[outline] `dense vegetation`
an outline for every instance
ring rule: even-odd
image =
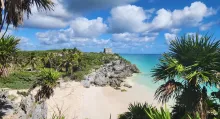
[[[10,56],[11,58],[10,62],[6,61],[3,63],[7,63],[7,69],[10,73],[5,76],[1,75],[0,80],[0,87],[7,88],[14,88],[18,89],[29,88],[31,83],[35,81],[40,74],[40,70],[46,68],[50,69],[51,68],[61,73],[61,77],[65,79],[70,79],[74,80],[79,81],[83,79],[84,75],[88,74],[93,69],[97,69],[102,65],[106,63],[108,63],[115,58],[122,58],[118,55],[107,54],[101,53],[84,53],[75,48],[73,49],[54,50],[44,51],[19,51],[16,53]]]
[[[176,99],[176,104],[172,108],[171,117],[162,111],[159,113],[157,109],[155,113],[145,113],[149,106],[145,104],[130,105],[129,111],[122,115],[121,115],[120,119],[178,119],[220,119],[220,91],[216,92],[211,92],[211,95],[206,91],[212,88],[217,89],[220,84],[220,78],[219,74],[220,70],[220,41],[214,41],[211,36],[206,35],[200,37],[198,34],[194,35],[183,36],[172,41],[169,48],[169,52],[164,54],[156,68],[152,70],[155,83],[161,81],[166,82],[157,89],[155,93],[155,97],[159,102],[166,103],[172,98]],[[154,117],[151,115],[161,115],[158,117]]]

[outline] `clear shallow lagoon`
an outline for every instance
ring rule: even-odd
[[[120,54],[121,56],[137,66],[141,72],[141,73],[134,76],[135,82],[139,84],[143,85],[153,90],[155,90],[159,87],[162,82],[156,83],[153,82],[152,72],[151,72],[154,67],[159,63],[159,58],[163,55],[159,54]],[[219,90],[217,88],[210,88],[209,87],[208,92],[210,92],[208,93]]]

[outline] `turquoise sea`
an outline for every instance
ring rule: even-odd
[[[151,89],[155,89],[160,85],[155,83],[154,84],[152,74],[151,70],[159,63],[159,58],[162,56],[158,54],[134,54],[136,55],[130,54],[121,54],[121,56],[137,66],[141,72],[140,74],[135,75],[135,79],[134,81],[139,84],[144,85]]]
[[[139,84],[143,85],[153,90],[155,90],[164,82],[154,83],[153,81],[152,72],[151,72],[154,67],[159,63],[159,58],[163,55],[157,54],[121,54],[121,56],[137,66],[141,72],[140,74],[135,75],[134,79],[135,79],[134,81]],[[217,88],[209,88],[208,91],[209,93],[215,91],[217,91]]]

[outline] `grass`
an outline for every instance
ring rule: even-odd
[[[0,88],[4,88],[17,89],[28,89],[33,83],[35,81],[38,74],[39,73],[33,72],[17,72],[10,74],[8,77],[4,78],[0,77]]]

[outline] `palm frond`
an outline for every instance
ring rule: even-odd
[[[169,54],[164,54],[162,59],[160,59],[160,64],[156,65],[158,66],[152,70],[152,76],[155,77],[155,82],[162,80],[168,80],[173,79],[178,76],[179,77],[181,77],[182,76],[185,69],[183,65],[179,63],[176,59],[172,58]]]
[[[154,107],[149,107],[148,110],[145,110],[150,119],[171,119],[171,115],[169,111],[166,107],[165,105],[165,110],[162,106],[160,109],[161,110],[159,110]]]
[[[156,90],[155,95],[155,99],[158,99],[159,102],[165,103],[169,101],[169,99],[173,97],[174,98],[180,95],[181,92],[184,87],[183,87],[182,83],[178,82],[177,82],[174,80],[170,80],[168,81],[164,84],[162,85]]]

